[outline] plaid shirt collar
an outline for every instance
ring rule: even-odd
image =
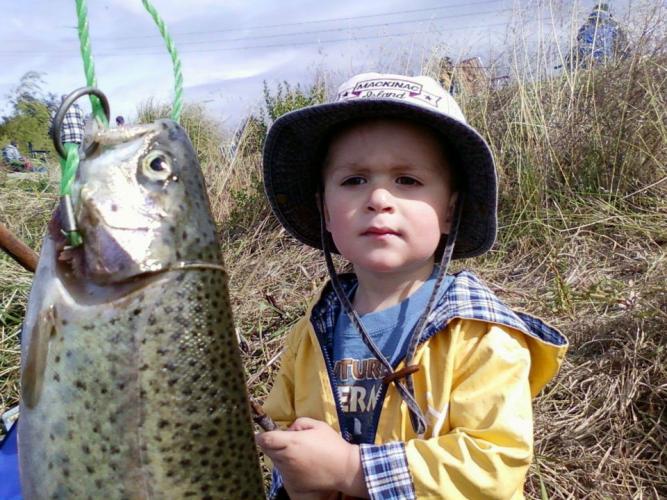
[[[513,311],[506,305],[470,271],[462,271],[455,274],[453,281],[429,315],[427,325],[419,343],[424,342],[443,329],[454,318],[475,320],[507,326],[539,340],[557,346],[567,345],[567,341],[561,333],[538,318],[527,314]],[[329,281],[323,291],[320,299],[312,309],[311,321],[320,339],[324,339],[329,344],[332,340],[332,335],[341,306]],[[356,277],[351,274],[341,274],[340,281],[345,293],[349,293],[356,282]]]

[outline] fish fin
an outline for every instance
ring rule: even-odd
[[[41,313],[33,328],[30,338],[25,366],[23,368],[21,378],[21,395],[23,400],[29,408],[34,408],[38,402],[42,391],[50,338],[55,333],[56,323],[56,314],[55,307],[52,305],[45,311]]]

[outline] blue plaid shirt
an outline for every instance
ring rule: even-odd
[[[520,331],[526,335],[557,345],[564,345],[568,342],[558,331],[533,316],[513,311],[503,303],[471,272],[463,271],[454,275],[453,282],[430,313],[427,325],[419,343],[425,342],[437,333],[443,330],[450,321],[456,318],[475,320],[501,325]],[[409,469],[403,442],[392,442],[380,445],[369,443],[360,445],[361,458],[365,481],[371,499],[416,499],[415,492]],[[323,291],[321,299],[312,310],[311,321],[323,348],[323,354],[327,357],[326,348],[332,341],[331,337],[340,308],[338,300],[329,283]],[[269,499],[287,498],[280,473],[274,467]],[[340,281],[346,294],[356,283],[353,275],[342,275]],[[342,429],[342,436],[349,440],[352,433],[347,429]],[[337,411],[340,416],[341,410],[337,400]],[[330,371],[329,378],[333,381],[333,375]]]
[[[68,143],[74,143],[79,144],[83,143],[84,137],[84,115],[78,104],[74,103],[67,111],[63,119],[61,130],[61,141],[63,144]]]

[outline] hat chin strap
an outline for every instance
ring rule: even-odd
[[[320,192],[319,201],[321,242],[328,271],[334,291],[350,321],[360,335],[362,340],[377,360],[381,362],[388,374],[383,380],[387,384],[393,382],[402,399],[407,404],[413,430],[419,436],[423,436],[426,431],[427,424],[424,414],[416,401],[412,374],[419,370],[419,366],[412,364],[415,353],[431,312],[434,306],[438,291],[445,277],[448,266],[451,259],[459,227],[464,198],[463,193],[459,193],[455,208],[451,229],[447,235],[445,247],[439,263],[439,268],[434,287],[428,301],[427,305],[410,335],[407,351],[405,357],[405,368],[395,372],[389,361],[384,355],[367,332],[360,319],[342,288],[330,251],[324,217],[323,193]],[[405,377],[405,382],[400,381]]]

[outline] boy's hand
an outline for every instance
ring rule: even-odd
[[[324,422],[308,418],[299,418],[290,427],[288,431],[275,431],[262,433],[256,436],[257,443],[280,471],[287,491],[292,499],[301,498],[327,498],[330,493],[338,491],[355,496],[368,498],[368,494],[362,472],[359,447],[346,442],[340,435]]]

